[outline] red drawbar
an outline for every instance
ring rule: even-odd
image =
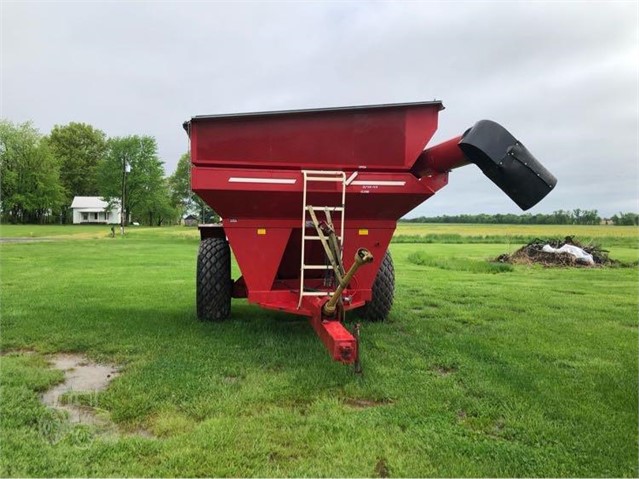
[[[349,331],[337,320],[323,320],[315,316],[310,320],[314,329],[334,360],[347,364],[353,364],[357,358],[357,341]]]

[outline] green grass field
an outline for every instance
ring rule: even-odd
[[[502,225],[480,224],[427,224],[399,223],[397,229],[396,236],[425,236],[429,235],[473,237],[531,237],[562,236],[571,235],[587,238],[628,238],[639,243],[639,229],[633,226],[545,225]],[[0,224],[0,237],[35,237],[78,236],[90,234],[98,236],[109,236],[110,226],[100,225],[20,225]],[[186,235],[197,238],[197,228],[175,227],[162,228],[161,236],[178,235]],[[158,235],[157,228],[131,226],[128,231],[135,235],[142,234]]]
[[[399,223],[394,241],[402,243],[473,243],[524,244],[537,238],[563,238],[567,236],[573,236],[583,244],[595,243],[609,246],[622,246],[632,248],[639,248],[639,229],[633,226],[575,225],[515,225],[441,224],[423,224]]]
[[[0,476],[638,476],[638,268],[558,269],[522,266],[503,268],[486,266],[486,259],[517,249],[519,236],[583,235],[574,228],[425,225],[401,225],[392,249],[397,273],[396,299],[390,322],[362,325],[363,377],[353,375],[351,369],[332,362],[306,321],[235,301],[230,321],[205,325],[195,319],[194,285],[197,230],[184,228],[132,228],[127,238],[108,238],[108,227],[1,226],[0,237],[58,238],[49,242],[0,243],[1,302],[0,411]],[[117,431],[79,425],[52,435],[53,413],[39,402],[39,394],[63,379],[61,373],[47,368],[47,353],[81,352],[96,360],[118,364],[123,372],[105,391],[87,401],[115,422]],[[629,262],[638,260],[637,228],[584,227],[583,236],[598,237],[614,258]],[[438,234],[445,243],[431,241],[430,234]]]

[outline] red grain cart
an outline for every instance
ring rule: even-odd
[[[556,185],[556,179],[504,127],[487,120],[480,121],[461,136],[424,150],[436,130],[442,102],[429,102],[207,116],[197,116],[183,124],[191,140],[192,190],[223,218],[221,225],[202,225],[197,267],[197,311],[199,319],[218,321],[229,317],[232,298],[245,298],[261,307],[307,317],[334,360],[352,364],[358,360],[358,340],[343,325],[345,311],[359,309],[364,320],[384,320],[392,308],[394,289],[394,269],[388,247],[398,220],[447,184],[450,170],[473,162],[520,207],[526,210],[542,199]],[[231,280],[230,244],[243,276]]]

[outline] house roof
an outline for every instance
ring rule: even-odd
[[[103,198],[95,196],[75,196],[71,204],[71,208],[84,209],[94,209],[100,211],[104,211],[108,206],[108,204]]]

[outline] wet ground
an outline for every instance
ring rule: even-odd
[[[73,393],[86,395],[104,390],[118,374],[117,368],[111,365],[99,364],[90,361],[82,355],[72,354],[57,354],[49,359],[54,368],[64,371],[65,377],[63,382],[55,386],[43,394],[42,401],[45,405],[67,412],[71,423],[92,424],[98,424],[106,421],[95,414],[94,408],[80,403],[73,398]],[[64,394],[68,394],[63,402],[62,398]]]

